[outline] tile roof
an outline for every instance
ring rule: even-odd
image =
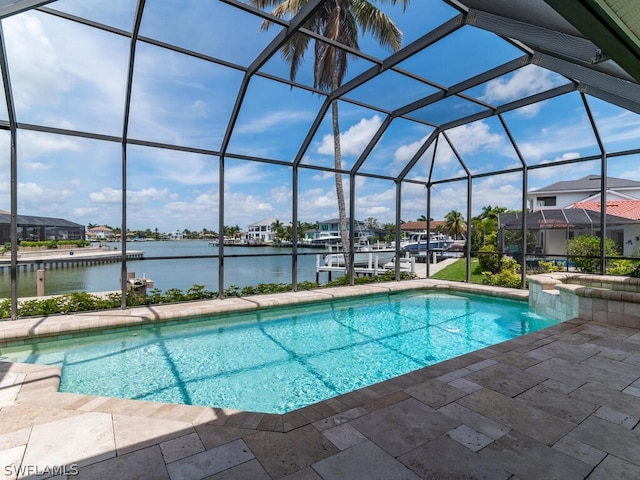
[[[606,212],[607,214],[634,220],[640,220],[640,200],[616,200],[612,201],[607,201],[606,206]],[[578,202],[574,204],[574,208],[585,209],[599,212],[601,208],[601,202],[595,201],[585,201],[583,202]]]
[[[402,231],[417,231],[415,232],[426,230],[427,226],[427,221],[408,221],[403,223],[402,223],[400,227]],[[446,222],[441,220],[432,220],[430,223],[430,228],[433,232],[437,227],[444,227],[446,224]]]

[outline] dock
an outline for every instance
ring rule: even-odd
[[[122,251],[113,249],[85,248],[75,248],[73,249],[30,251],[22,252],[18,252],[18,271],[25,271],[43,269],[54,269],[96,265],[110,263],[116,263],[122,261]],[[0,255],[0,274],[4,274],[10,272],[11,262],[11,258],[9,253]],[[139,260],[143,259],[144,251],[127,251],[126,256],[127,260]]]
[[[389,262],[384,265],[379,265],[374,251],[369,252],[369,258],[366,266],[360,266],[354,267],[354,272],[356,276],[374,276],[389,270],[395,269],[395,265],[394,261]],[[316,283],[319,283],[320,274],[326,271],[328,281],[332,281],[332,273],[335,272],[341,275],[345,275],[345,266],[329,263],[329,265],[324,265],[324,255],[316,255]],[[414,257],[404,257],[400,259],[400,271],[407,272],[414,274],[416,273],[416,263]]]

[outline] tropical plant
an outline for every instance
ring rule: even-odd
[[[456,239],[466,231],[467,225],[461,213],[456,210],[451,210],[445,217],[445,224],[448,234]]]
[[[575,267],[581,271],[587,273],[597,273],[600,269],[600,261],[601,239],[599,236],[591,235],[581,235],[572,239],[567,242],[567,253],[571,256],[571,260]],[[605,238],[605,257],[616,256],[619,254],[616,244],[611,238]]]
[[[483,272],[489,272],[494,274],[500,271],[502,255],[498,253],[495,245],[485,245],[479,248],[478,258],[480,266]]]
[[[520,264],[512,258],[508,257],[503,257],[500,270],[496,273],[483,272],[484,279],[482,283],[495,286],[500,286],[512,288],[521,288],[522,280],[520,273]]]
[[[281,236],[282,240],[291,242],[293,239],[293,225],[289,224],[284,227],[283,231]]]
[[[224,236],[227,237],[235,239],[239,234],[241,229],[238,225],[234,225],[236,226],[224,226]]]
[[[507,207],[493,207],[489,205],[482,207],[482,212],[477,216],[472,218],[471,223],[471,233],[470,235],[472,251],[477,251],[484,245],[497,245],[498,218],[499,214],[507,211]]]
[[[284,226],[282,222],[276,218],[271,224],[270,226],[271,230],[274,234],[274,240],[276,243],[280,242],[283,238],[284,230]]]
[[[402,34],[394,22],[371,2],[366,0],[330,0],[320,6],[304,25],[304,28],[328,40],[328,42],[318,38],[314,39],[314,87],[324,91],[334,91],[341,85],[347,70],[349,56],[347,50],[337,46],[342,45],[354,50],[359,50],[358,27],[378,40],[381,45],[396,51],[401,47]],[[339,123],[338,118],[338,103],[337,99],[331,103],[334,152],[335,180],[339,218],[340,234],[346,261],[346,270],[350,270],[349,254],[350,250],[349,233],[347,227],[346,208],[341,174],[342,166]],[[290,66],[290,79],[294,81],[312,37],[306,34],[298,32],[291,36],[281,49],[281,54]],[[250,4],[259,8],[273,8],[271,13],[278,18],[292,17],[308,4],[308,0],[250,0]],[[393,5],[402,3],[403,9],[409,4],[409,0],[380,0]],[[264,31],[271,26],[270,20],[265,20],[262,25]]]
[[[558,262],[551,260],[547,261],[541,260],[538,263],[538,270],[542,273],[549,273],[563,271],[566,267],[564,261]]]
[[[490,205],[482,207],[481,215],[477,216],[481,219],[485,219],[497,222],[499,214],[507,211],[507,207],[498,207],[500,206],[493,207]]]
[[[640,264],[639,262],[629,259],[617,259],[612,261],[607,265],[607,269],[606,273],[609,275],[617,275],[626,276],[630,275],[637,269]]]

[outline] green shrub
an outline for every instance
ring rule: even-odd
[[[57,243],[60,246],[75,246],[79,248],[85,247],[89,246],[91,242],[87,240],[58,240]]]
[[[572,256],[571,260],[576,268],[585,273],[595,273],[600,271],[600,247],[601,240],[599,236],[586,235],[581,235],[567,242],[567,253]],[[605,256],[609,257],[619,255],[615,242],[609,238],[605,238]]]
[[[543,273],[550,273],[555,272],[564,271],[565,267],[564,261],[558,263],[552,260],[548,261],[540,260],[538,263],[539,270]]]
[[[483,246],[479,248],[478,258],[480,267],[483,272],[489,272],[493,274],[500,272],[501,256],[497,251],[496,246],[488,244]]]
[[[632,274],[640,264],[640,262],[631,260],[623,259],[617,259],[609,262],[607,268],[607,275],[620,275],[624,276]]]
[[[4,319],[5,318],[10,318],[11,316],[11,303],[10,299],[5,299],[0,301],[0,318]]]
[[[182,302],[187,300],[187,296],[179,289],[175,288],[171,288],[166,291],[164,295],[164,301],[161,303],[171,303]]]
[[[510,257],[503,257],[501,270],[497,273],[483,272],[484,277],[483,284],[513,288],[521,288],[521,283],[520,264]]]
[[[33,299],[21,302],[18,307],[18,314],[20,317],[31,316],[41,316],[53,313],[64,313],[62,298],[58,297],[52,297],[40,300],[38,299]]]
[[[227,289],[224,290],[224,296],[227,297],[240,297],[241,295],[241,291],[240,287],[234,285],[230,285]]]
[[[60,246],[71,246],[81,248],[88,246],[90,242],[86,240],[57,240],[37,241],[33,241],[23,240],[19,242],[19,246],[25,248],[39,248],[56,249]],[[8,246],[8,250],[10,250],[10,244],[4,244]]]
[[[193,300],[212,299],[217,297],[217,293],[206,290],[204,285],[195,284],[187,290],[186,294],[187,300]]]

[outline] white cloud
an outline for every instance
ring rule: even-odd
[[[308,221],[312,222],[317,220],[320,221],[333,217],[337,217],[338,213],[336,192],[335,194],[335,188],[330,187],[326,190],[319,188],[314,188],[303,190],[299,192],[298,216],[301,221]]]
[[[205,102],[201,100],[196,100],[196,101],[192,103],[191,108],[194,113],[198,116],[204,118],[208,116],[208,110],[206,102]]]
[[[382,123],[380,115],[375,115],[369,119],[363,118],[356,124],[348,128],[348,130],[340,135],[341,147],[341,151],[343,155],[358,155],[362,152]],[[321,142],[317,149],[317,152],[324,155],[334,155],[334,140],[333,135],[328,134],[323,137]]]
[[[20,130],[17,141],[18,151],[21,161],[46,156],[50,157],[53,153],[66,152],[79,152],[83,151],[82,140],[76,138],[58,135],[52,135]],[[45,163],[43,162],[32,162],[32,168],[37,169],[36,163]]]
[[[312,115],[308,112],[296,111],[288,111],[276,111],[264,116],[258,116],[245,123],[239,124],[234,130],[235,133],[242,134],[252,134],[264,132],[269,130],[276,125],[289,124],[293,124],[302,121],[306,121],[310,119]]]
[[[291,188],[284,186],[280,186],[282,187],[277,187],[272,189],[269,193],[272,200],[277,204],[282,204],[287,202],[291,202],[292,196],[292,192]]]
[[[38,184],[30,182],[28,183],[18,183],[18,204],[20,213],[31,214],[31,212],[38,212],[38,215],[46,216],[67,217],[65,202],[74,194],[69,188],[48,185],[46,189]]]
[[[161,200],[168,197],[169,193],[168,189],[164,189],[160,190],[155,188],[145,188],[147,189],[135,190],[127,190],[127,202],[128,206],[135,207],[136,204],[145,203],[151,201]],[[97,192],[91,192],[89,195],[89,199],[93,202],[110,204],[122,202],[122,190],[107,187]]]
[[[479,121],[471,124],[465,125],[451,129],[447,133],[459,154],[462,156],[474,154],[480,151],[496,152],[513,155],[513,152],[505,148],[505,137],[501,134],[491,132],[490,125],[483,121]],[[442,138],[438,145],[435,161],[438,168],[449,168],[453,167],[464,174],[453,152],[446,141]],[[426,136],[415,142],[399,147],[394,154],[394,161],[407,162],[413,157],[429,136]],[[427,179],[435,142],[427,150],[414,168],[411,178],[418,178]],[[454,173],[448,170],[449,175]]]
[[[154,188],[148,188],[140,190],[127,190],[127,203],[133,203],[133,204],[146,202],[160,200],[167,198],[169,191],[167,188],[161,190]]]
[[[162,231],[182,230],[186,228],[194,230],[199,230],[206,227],[217,231],[218,194],[204,193],[189,201],[175,199],[172,194],[167,197],[172,197],[168,202],[155,205],[137,204],[128,217],[129,228],[158,228]]]
[[[323,171],[318,173],[317,173],[311,178],[315,181],[326,181],[326,180],[334,178],[335,176],[333,172]]]
[[[484,94],[479,98],[489,103],[503,104],[547,90],[559,85],[558,76],[548,70],[532,65],[528,65],[519,69],[512,75],[507,78],[498,78],[487,83]],[[541,103],[537,103],[518,110],[519,114],[527,116],[534,116],[540,109]]]
[[[89,198],[92,202],[101,203],[118,203],[122,201],[122,191],[107,187],[98,192],[93,192],[89,194]]]
[[[424,143],[428,139],[429,135],[427,135],[419,140],[409,144],[398,147],[394,153],[394,162],[407,162],[412,159],[419,149]]]
[[[41,162],[25,162],[25,164],[29,169],[36,170],[45,170],[43,171],[49,170],[53,167],[52,166],[48,164]]]
[[[457,127],[446,132],[460,155],[471,154],[481,151],[498,151],[504,144],[505,139],[503,135],[496,133],[492,133],[489,124],[482,121],[478,121],[473,123]]]
[[[126,84],[126,67],[129,53],[126,39],[48,15],[35,12],[27,12],[3,20],[17,114],[19,119],[31,119],[34,114],[41,121],[48,121],[57,126],[73,127],[81,129],[94,128],[98,125],[109,125],[112,129],[121,128]]]
[[[552,161],[549,157],[557,159],[565,158],[565,155],[571,155],[580,156],[574,152],[579,149],[593,149],[591,153],[595,153],[599,150],[592,129],[584,120],[567,125],[562,124],[554,125],[549,125],[530,136],[528,140],[518,142],[519,149],[526,161],[539,163],[543,161],[547,162]]]
[[[561,156],[545,163],[549,164],[549,168],[542,168],[530,170],[528,176],[529,184],[533,186],[541,187],[559,180],[580,178],[581,177],[594,172],[594,162],[580,162],[562,165],[552,165],[553,162],[565,159],[576,158],[569,156]]]
[[[225,186],[233,185],[257,183],[263,180],[267,176],[267,171],[258,164],[254,162],[244,162],[240,164],[235,164],[225,169]]]
[[[81,207],[72,209],[73,216],[76,218],[91,218],[100,217],[101,213],[100,209],[96,207]]]
[[[640,115],[629,111],[623,111],[621,113],[607,117],[596,117],[596,124],[598,125],[601,135],[604,140],[605,145],[615,145],[617,148],[620,143],[631,142],[635,147],[637,144],[637,140],[640,136]]]
[[[482,207],[488,205],[505,207],[509,209],[514,209],[521,210],[522,206],[522,176],[518,174],[510,174],[488,177],[473,182],[473,210],[472,215],[476,215],[480,213]]]

